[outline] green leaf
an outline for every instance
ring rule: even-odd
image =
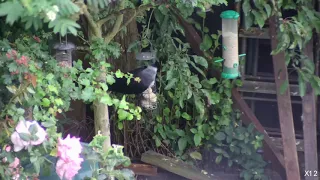
[[[94,99],[94,87],[86,87],[81,93],[81,98],[85,101],[91,101],[89,100]]]
[[[18,2],[20,1],[6,1],[8,2],[1,3],[0,6],[0,16],[7,16],[6,19],[6,23],[10,24],[11,25],[20,18],[23,14],[24,10],[23,6]]]
[[[185,112],[184,113],[183,112],[181,116],[185,119],[188,120],[191,120],[191,116]]]
[[[195,134],[194,139],[195,146],[199,146],[201,142],[201,138],[202,139],[200,135],[199,134]]]
[[[177,129],[175,130],[178,135],[182,137],[185,136],[185,132],[184,131],[180,129]]]
[[[30,87],[28,87],[27,90],[29,93],[34,94],[35,94],[35,91]]]
[[[64,103],[62,99],[60,98],[58,98],[54,100],[57,106],[61,106],[65,104]]]
[[[215,160],[216,164],[219,164],[220,163],[222,159],[222,155],[218,155],[220,156],[217,156]]]
[[[270,17],[272,12],[271,6],[269,4],[265,3],[264,6],[265,9],[267,13],[267,16]]]
[[[46,128],[49,128],[55,126],[56,123],[53,121],[44,121],[46,122],[43,122],[40,124]]]
[[[23,141],[30,141],[31,139],[31,138],[30,134],[24,133],[18,133],[20,137]]]
[[[169,90],[173,88],[173,87],[177,84],[175,83],[179,81],[175,78],[172,79],[171,78],[165,88],[165,90]]]
[[[205,34],[203,38],[203,42],[200,44],[200,48],[202,51],[206,51],[210,49],[212,46],[212,41],[211,37],[207,34]]]
[[[206,59],[200,56],[192,56],[197,64],[199,64],[204,67],[207,68],[208,68],[208,63]]]
[[[106,77],[106,82],[111,85],[115,83],[115,78],[111,75],[109,73]]]
[[[113,102],[110,96],[108,95],[110,94],[105,94],[105,95],[101,97],[100,102],[105,104],[109,106],[113,105]]]
[[[123,123],[121,122],[116,123],[118,124],[118,129],[121,130],[123,129]]]
[[[49,85],[48,86],[48,90],[52,92],[53,92],[58,95],[59,94],[58,90],[55,86]]]
[[[194,134],[196,134],[198,132],[197,129],[193,128],[191,128],[190,131]]]
[[[218,132],[214,137],[216,137],[214,138],[218,140],[221,141],[225,140],[226,137],[225,133],[222,132]]]
[[[202,156],[201,153],[200,153],[196,151],[190,153],[191,158],[198,160],[202,160]]]
[[[280,89],[280,94],[283,95],[289,86],[289,84],[288,80],[286,80],[281,84]]]
[[[50,101],[48,98],[43,98],[42,101],[41,105],[45,107],[49,107],[51,102]]]
[[[306,92],[306,83],[303,79],[301,73],[302,73],[301,71],[297,71],[298,73],[298,80],[299,90],[299,94],[302,98],[305,94]]]
[[[33,135],[35,135],[38,131],[37,126],[34,124],[33,124],[29,127],[28,131]]]
[[[181,137],[178,141],[178,146],[180,151],[184,151],[187,146],[187,139],[183,137]]]

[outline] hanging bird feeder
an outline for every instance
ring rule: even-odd
[[[154,84],[149,88],[141,94],[139,101],[141,106],[142,107],[147,110],[153,110],[157,108],[157,103],[156,88],[156,84],[154,81]],[[136,58],[138,67],[147,66],[151,65],[155,63],[157,59],[156,55],[156,51],[153,50],[151,46],[151,50],[147,52],[141,52],[136,54]]]
[[[222,19],[222,37],[223,55],[222,53],[224,63],[223,67],[222,78],[229,79],[234,79],[240,76],[239,69],[239,64],[238,43],[238,21],[239,15],[236,11],[228,10],[223,12],[222,12],[220,16]],[[242,56],[244,55],[239,55]]]
[[[68,67],[72,67],[72,53],[75,48],[75,45],[72,43],[67,41],[67,35],[65,41],[61,41],[61,36],[60,38],[60,42],[55,44],[54,47],[55,53],[55,57],[57,60],[59,64],[59,65]]]

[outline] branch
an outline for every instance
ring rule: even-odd
[[[153,6],[149,4],[147,5],[141,6],[136,9],[138,10],[134,9],[133,8],[134,12],[134,15],[131,16],[129,20],[128,20],[121,26],[123,19],[123,14],[121,14],[122,18],[121,22],[120,24],[116,24],[118,23],[118,18],[116,22],[116,23],[113,28],[113,30],[109,33],[105,39],[105,42],[108,43],[114,38],[119,31],[130,24],[133,19],[140,13],[148,9],[153,7]],[[108,19],[112,19],[108,17],[106,18],[101,20],[101,22],[103,22],[102,20],[104,20],[108,18]],[[105,22],[107,22],[106,20]]]
[[[100,28],[96,22],[94,20],[92,16],[89,12],[87,6],[88,5],[86,5],[82,2],[76,2],[80,8],[84,16],[87,18],[89,27],[94,35],[94,36],[98,37],[102,37],[102,34]]]
[[[121,14],[117,16],[115,25],[114,26],[111,32],[107,34],[106,38],[105,36],[105,41],[107,44],[115,37],[118,32],[121,25],[123,21],[123,14]],[[124,9],[125,1],[121,1],[119,7],[120,5],[120,10]]]

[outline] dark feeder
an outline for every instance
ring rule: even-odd
[[[153,110],[157,108],[156,86],[156,81],[153,86],[151,88],[152,91],[151,92],[147,90],[141,94],[139,98],[139,102],[142,107],[147,110]],[[144,52],[140,52],[136,54],[137,66],[140,67],[147,66],[151,65],[155,63],[157,59],[156,55],[156,51],[152,50],[150,51]]]
[[[55,57],[59,64],[60,65],[66,67],[72,67],[72,54],[73,50],[77,47],[72,43],[68,42],[59,42],[61,43],[56,43],[54,46],[55,53]]]

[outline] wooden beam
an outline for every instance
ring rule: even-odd
[[[272,142],[275,144],[275,145],[280,151],[283,150],[282,139],[281,137],[271,137]],[[300,139],[296,139],[296,143],[297,151],[304,152],[304,140]]]
[[[262,29],[254,27],[250,28],[248,30],[242,29],[239,30],[239,37],[246,38],[263,39],[270,39],[269,32],[268,28],[264,28]]]
[[[288,82],[288,76],[287,67],[285,61],[284,53],[282,52],[272,56],[273,58],[274,75],[276,84],[277,96],[279,119],[283,142],[283,147],[285,164],[287,179],[294,180],[300,180],[300,174],[298,160],[296,144],[295,133],[293,119],[291,99],[289,88],[288,87],[282,95],[280,92],[280,88],[283,83]],[[278,24],[277,17],[274,16],[270,18],[269,26],[271,38],[271,43],[272,49],[276,49],[278,44],[277,33],[278,28],[277,25]]]
[[[244,80],[243,83],[242,87],[239,87],[238,90],[242,92],[263,93],[266,94],[277,94],[276,88],[276,84],[275,83],[267,82],[252,81]],[[291,83],[290,88],[290,95],[293,96],[299,96],[299,89],[298,85],[292,85]]]
[[[216,180],[217,178],[211,175],[212,174],[208,175],[205,174],[200,170],[180,160],[168,157],[160,154],[153,151],[148,151],[144,153],[143,153],[141,157],[141,161],[161,168],[168,171],[186,178],[194,180],[207,180],[214,179]]]
[[[303,97],[302,98],[302,104],[303,108],[302,113],[303,128],[304,140],[304,147],[305,151],[304,155],[305,161],[305,170],[309,170],[318,172],[318,161],[317,148],[317,133],[316,110],[316,97],[310,83],[307,83],[307,87],[305,96]],[[313,63],[314,59],[313,54],[313,39],[311,39],[309,43],[306,46],[304,50],[305,55],[307,55],[309,59]],[[318,179],[318,177],[310,176],[306,176],[305,179],[308,180],[314,180]]]
[[[156,176],[157,174],[157,167],[155,167],[151,165],[145,164],[131,163],[131,165],[127,167],[119,166],[114,169],[121,169],[125,168],[129,169],[133,171],[135,175],[152,176]]]
[[[283,178],[284,176],[284,161],[283,157],[275,147],[263,127],[248,106],[239,93],[236,89],[233,89],[232,94],[234,105],[238,107],[242,112],[245,112],[243,116],[241,117],[242,121],[248,122],[250,123],[254,123],[256,129],[264,134],[264,146],[265,158],[269,160],[273,163],[274,170],[276,170]],[[188,43],[190,44],[193,50],[198,56],[202,56],[204,54],[200,49],[200,43],[202,42],[201,38],[192,25],[188,23],[180,16],[176,14],[176,18],[177,17],[179,22],[182,26],[184,28]],[[219,79],[221,74],[220,72],[214,71],[212,75],[217,78]]]

